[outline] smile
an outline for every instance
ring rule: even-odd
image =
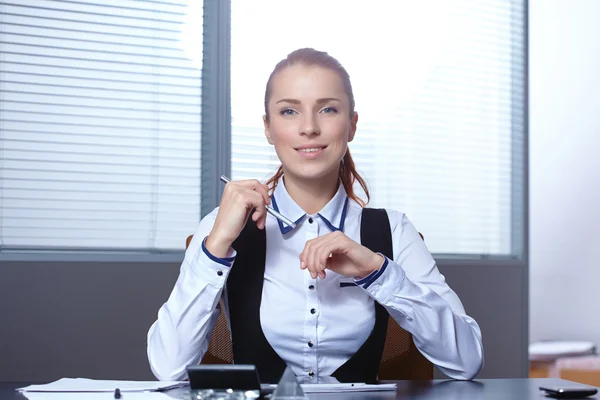
[[[302,158],[307,159],[316,159],[320,157],[324,154],[324,151],[327,146],[316,146],[314,147],[309,147],[297,148],[295,149]]]
[[[298,151],[299,151],[307,153],[316,152],[324,149],[324,147],[314,147],[316,148],[312,148],[298,149]]]

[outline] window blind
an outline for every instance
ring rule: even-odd
[[[194,232],[200,217],[200,182],[201,66],[202,42],[202,2],[179,0],[95,0],[62,1],[48,0],[0,0],[0,245],[2,250],[51,249],[164,251],[183,249],[186,236]]]
[[[525,128],[524,72],[525,68],[524,31],[524,2],[503,0],[466,1],[462,0],[384,0],[361,2],[307,0],[294,6],[274,0],[232,0],[232,178],[268,178],[279,164],[273,148],[265,141],[262,123],[264,90],[268,76],[278,61],[297,48],[310,47],[326,51],[342,63],[351,75],[359,116],[358,131],[350,148],[360,173],[366,178],[372,196],[369,206],[390,208],[404,212],[424,235],[429,249],[436,254],[513,255],[519,251],[511,240],[523,227],[512,218],[523,205],[518,193],[523,193],[523,144]]]

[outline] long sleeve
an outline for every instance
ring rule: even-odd
[[[446,284],[444,276],[439,272],[434,260],[413,225],[404,214],[388,211],[393,235],[394,259],[385,261],[381,269],[358,283],[377,301],[383,305],[398,324],[413,335],[413,339],[418,349],[447,376],[454,379],[473,379],[483,366],[483,349],[480,329],[476,321],[467,315],[456,293]]]
[[[220,312],[218,304],[235,255],[233,251],[230,258],[220,259],[211,255],[204,246],[204,240],[212,228],[216,216],[217,208],[201,221],[182,263],[177,281],[168,299],[158,311],[158,318],[150,328],[147,337],[147,354],[152,372],[160,380],[181,380],[186,378],[186,366],[199,362],[207,350],[210,336]]]

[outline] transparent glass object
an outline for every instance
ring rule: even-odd
[[[290,400],[302,400],[307,398],[301,386],[298,381],[296,376],[293,372],[289,366],[288,366],[284,372],[272,396],[272,400],[283,400],[281,399]]]

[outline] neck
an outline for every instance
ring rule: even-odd
[[[317,180],[313,179],[299,179],[293,176],[284,174],[285,184],[286,189],[291,198],[308,214],[315,214],[321,210],[334,196],[338,190],[339,180],[337,170],[335,173]]]

